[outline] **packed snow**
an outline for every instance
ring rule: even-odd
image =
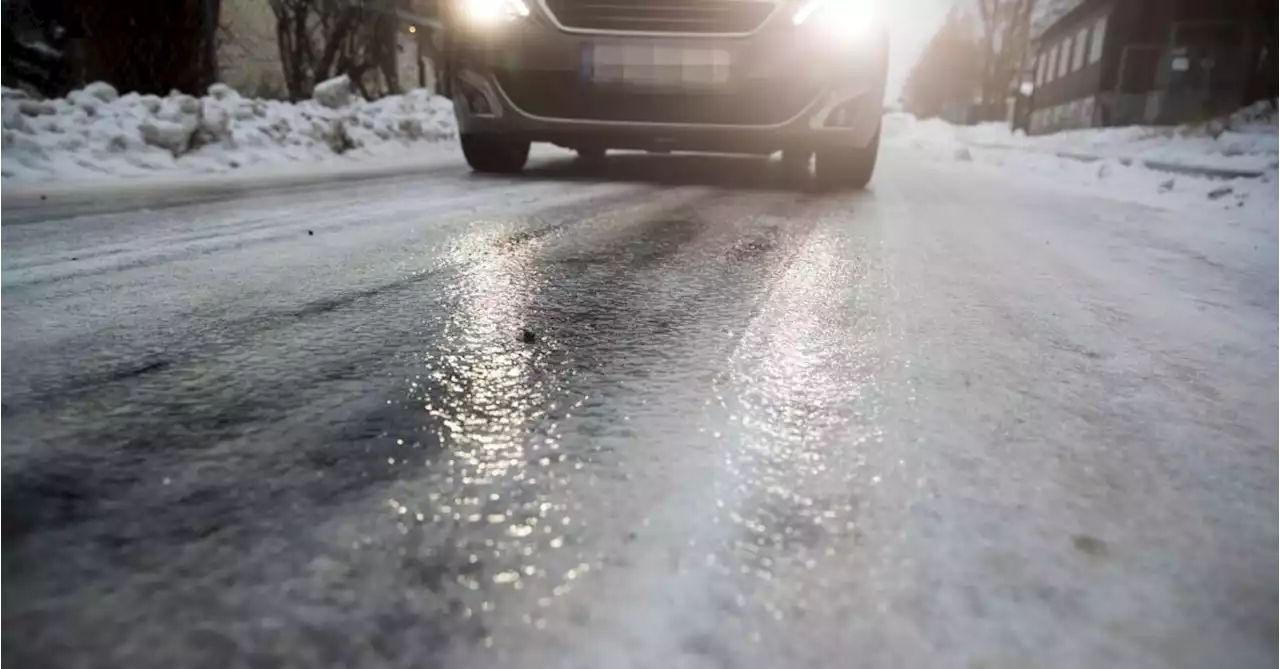
[[[937,119],[920,120],[908,114],[887,114],[884,127],[884,144],[887,150],[914,151],[935,160],[969,164],[971,169],[988,169],[1020,179],[1029,179],[1099,195],[1164,207],[1205,206],[1224,209],[1257,208],[1274,217],[1277,199],[1277,130],[1275,105],[1263,102],[1221,119],[1197,125],[1170,127],[1132,127],[1085,129],[1031,137],[998,123],[959,126]]]
[[[1269,102],[1263,101],[1226,117],[1200,124],[1168,127],[1136,126],[1074,130],[1035,136],[1012,131],[1007,123],[986,123],[969,126],[953,125],[939,119],[918,120],[908,115],[892,115],[886,121],[886,131],[899,142],[919,147],[945,147],[964,146],[1015,149],[1063,155],[1076,158],[1110,158],[1180,167],[1257,173],[1276,169],[1278,161],[1276,108]]]
[[[1196,125],[1171,127],[1152,127],[1136,126],[1065,131],[1042,136],[1029,137],[1021,133],[1012,134],[1006,124],[982,124],[966,129],[965,138],[969,143],[1114,158],[1128,158],[1166,165],[1252,172],[1276,169],[1278,148],[1275,109],[1269,103],[1263,102],[1227,117]]]
[[[132,93],[121,95],[107,83],[93,83],[60,99],[35,100],[18,90],[3,88],[3,135],[2,174],[7,182],[79,181],[181,174],[223,173],[261,166],[356,161],[375,156],[403,155],[456,134],[451,102],[421,89],[369,102],[352,93],[349,80],[344,76],[317,84],[312,99],[296,103],[243,97],[225,84],[214,84],[202,98],[175,93],[165,97]]]

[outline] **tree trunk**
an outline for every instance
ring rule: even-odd
[[[202,27],[203,67],[201,75],[205,87],[220,79],[220,74],[218,64],[218,43],[217,38],[221,5],[221,0],[202,0],[204,9]]]
[[[1255,0],[1253,12],[1253,36],[1247,49],[1247,54],[1251,61],[1244,103],[1270,99],[1275,102],[1277,95],[1277,4],[1270,0]]]
[[[341,71],[331,72],[332,65],[340,47],[346,42],[360,12],[358,8],[348,5],[341,13],[331,30],[326,37],[325,48],[315,68],[314,77],[317,83],[342,72]]]

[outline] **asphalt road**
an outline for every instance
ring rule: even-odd
[[[79,667],[1275,667],[1277,660],[1277,255],[1275,222],[1161,210],[1028,185],[887,151],[871,192],[829,196],[781,186],[775,165],[729,158],[618,156],[598,171],[547,159],[522,178],[479,178],[455,164],[422,174],[121,206],[41,207],[6,213],[3,235],[3,659],[18,666]]]

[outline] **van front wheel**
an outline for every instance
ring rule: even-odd
[[[871,141],[864,147],[844,147],[821,150],[817,151],[815,157],[815,176],[819,185],[825,189],[834,190],[859,190],[865,188],[873,176],[877,160],[880,137],[880,130],[878,127]]]
[[[511,139],[499,136],[476,134],[463,134],[460,139],[463,153],[469,166],[476,172],[505,174],[518,173],[523,169],[527,161],[531,142]]]

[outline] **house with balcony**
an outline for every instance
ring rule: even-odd
[[[1027,128],[1033,134],[1085,127],[1142,124],[1174,124],[1197,121],[1233,111],[1256,98],[1259,81],[1269,69],[1272,95],[1276,73],[1274,47],[1265,48],[1265,26],[1258,20],[1265,0],[1083,0],[1078,6],[1045,28],[1034,40],[1031,76],[1033,84]]]

